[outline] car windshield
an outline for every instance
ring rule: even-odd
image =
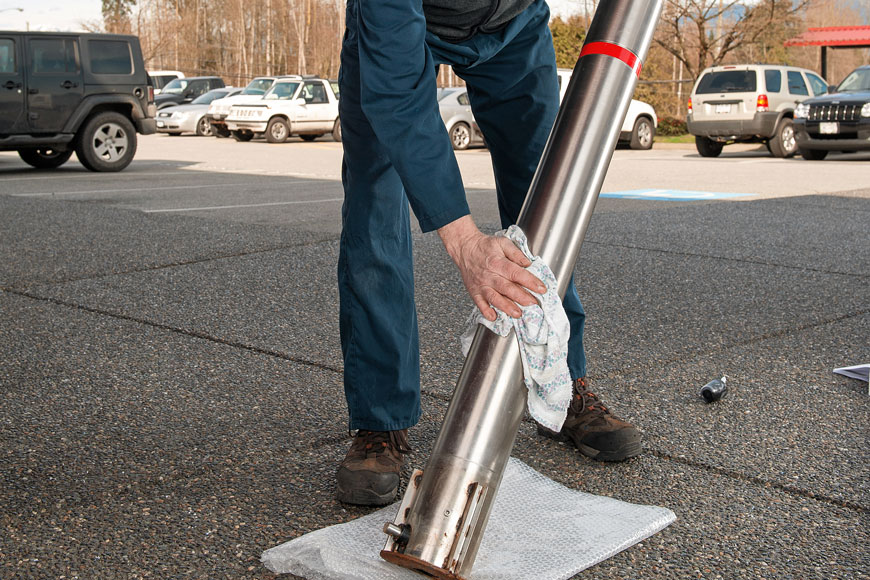
[[[837,89],[838,92],[843,92],[866,91],[870,90],[870,68],[860,68],[849,74],[840,84]]]
[[[301,83],[295,82],[293,83],[275,83],[269,91],[267,91],[263,98],[266,100],[286,100],[292,98]]]
[[[210,104],[214,100],[225,97],[229,91],[225,90],[214,90],[206,93],[198,97],[191,102],[191,104]]]
[[[274,82],[274,79],[254,79],[244,89],[241,94],[248,95],[263,95],[271,87]]]
[[[186,88],[188,83],[186,79],[175,79],[165,85],[161,92],[168,94],[182,94]]]
[[[723,93],[744,92],[755,92],[757,86],[756,75],[755,71],[751,70],[747,71],[733,70],[723,71],[710,72],[703,76],[696,90],[697,94]]]

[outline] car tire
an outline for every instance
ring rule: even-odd
[[[697,150],[702,157],[717,157],[720,155],[723,148],[723,144],[704,137],[696,136],[695,141]]]
[[[655,129],[650,119],[646,117],[639,117],[635,122],[631,136],[630,145],[631,149],[638,150],[648,150],[652,148],[655,135]]]
[[[223,126],[212,125],[210,127],[213,135],[219,138],[227,138],[231,136],[230,131]]]
[[[309,142],[313,141],[322,136],[324,135],[322,134],[305,134],[303,135],[299,135],[300,138],[304,141]]]
[[[450,131],[450,139],[454,150],[466,150],[469,146],[471,142],[471,128],[465,123],[459,122],[454,124]]]
[[[768,148],[775,158],[787,158],[793,156],[798,150],[795,138],[792,118],[783,117],[777,125],[774,135],[768,142]]]
[[[342,142],[342,133],[340,119],[336,119],[333,127],[332,134],[333,140],[337,142]]]
[[[275,117],[269,121],[265,133],[266,140],[270,143],[284,143],[291,134],[289,125],[285,118]]]
[[[127,167],[133,159],[137,148],[137,137],[135,129],[130,121],[120,113],[108,111],[93,116],[86,121],[78,133],[75,151],[79,160],[87,169],[97,172],[117,172]]]
[[[236,141],[243,142],[247,142],[252,140],[254,136],[253,132],[247,131],[241,131],[237,130],[235,131],[230,131],[231,135]]]
[[[197,136],[211,136],[212,132],[211,125],[207,118],[203,116],[197,121],[196,126],[195,132]]]
[[[47,148],[27,149],[23,149],[18,151],[20,158],[26,163],[38,169],[54,169],[66,163],[70,158],[73,152],[72,150],[62,151],[46,147]]]
[[[823,160],[827,156],[828,152],[827,150],[821,150],[799,149],[801,156],[806,160],[815,161],[819,161]]]

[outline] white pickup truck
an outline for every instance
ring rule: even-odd
[[[258,133],[263,133],[270,143],[282,143],[292,135],[297,135],[308,142],[329,132],[337,142],[341,140],[338,106],[338,82],[319,78],[300,77],[296,78],[279,78],[259,100],[233,104],[225,120],[227,128],[235,139],[248,142]]]

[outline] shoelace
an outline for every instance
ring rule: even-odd
[[[593,414],[606,415],[610,413],[604,404],[598,399],[597,395],[588,390],[587,384],[585,380],[581,378],[575,382],[575,393],[571,405],[571,409],[578,415],[587,410]]]
[[[404,431],[391,431],[387,432],[359,430],[356,436],[362,439],[367,456],[373,455],[376,456],[386,453],[390,447],[403,454],[411,452],[410,446]]]

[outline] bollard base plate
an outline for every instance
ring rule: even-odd
[[[383,550],[380,553],[381,557],[391,563],[402,567],[407,568],[424,575],[441,580],[466,580],[465,578],[447,570],[415,557],[393,551]]]

